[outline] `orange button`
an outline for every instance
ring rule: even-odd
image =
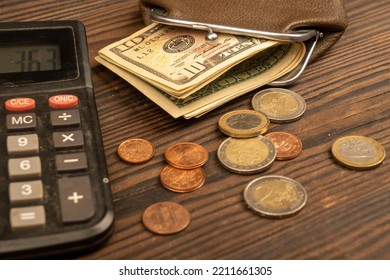
[[[53,108],[66,108],[73,107],[77,105],[78,105],[78,97],[73,95],[65,94],[61,94],[63,95],[59,95],[51,96],[49,99],[49,106]]]
[[[6,110],[13,111],[26,111],[31,110],[35,108],[35,100],[31,98],[27,98],[19,97],[20,98],[16,98],[10,99],[5,102],[5,106]]]

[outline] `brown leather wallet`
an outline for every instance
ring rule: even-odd
[[[152,21],[151,12],[155,10],[163,11],[165,15],[171,18],[190,21],[236,27],[254,30],[260,30],[268,32],[289,33],[308,29],[320,32],[322,37],[318,39],[316,46],[311,56],[310,61],[312,61],[321,55],[339,40],[347,26],[347,17],[343,1],[339,0],[236,0],[229,1],[217,0],[140,0],[140,8],[143,15],[144,22],[149,25]]]

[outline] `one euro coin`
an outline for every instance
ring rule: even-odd
[[[348,136],[342,137],[335,141],[332,146],[331,151],[333,156],[339,164],[352,169],[362,170],[374,168],[380,165],[384,161],[386,153],[384,147],[380,143],[373,139],[368,137],[352,135],[353,136]]]

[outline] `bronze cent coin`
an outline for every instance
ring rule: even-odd
[[[297,120],[301,118],[304,113],[306,109],[306,104],[304,99],[299,95],[293,91],[282,88],[268,88],[257,93],[252,99],[252,106],[255,110],[263,113],[267,115],[271,122],[279,123],[283,123],[292,122]]]
[[[361,170],[374,168],[380,165],[384,161],[386,153],[384,147],[380,143],[373,139],[368,137],[352,135],[353,136],[348,136],[342,137],[335,141],[332,146],[331,151],[333,156],[340,164],[349,168],[354,169]]]
[[[200,188],[204,185],[205,181],[205,173],[202,167],[197,168],[188,170],[180,169],[167,165],[162,171],[160,175],[160,180],[164,187],[172,191],[180,193],[190,192],[196,190]]]
[[[292,134],[284,132],[271,132],[264,136],[266,137],[273,143],[276,149],[277,154],[276,155],[276,159],[279,160],[287,160],[292,159],[296,157],[301,153],[302,149],[302,143],[300,139],[296,136]]]
[[[166,235],[173,234],[181,231],[188,227],[191,218],[188,210],[180,204],[172,202],[158,202],[148,207],[144,212],[142,216],[142,221],[145,227],[152,232],[157,234]]]
[[[133,138],[134,139],[129,139],[121,143],[118,148],[117,153],[121,159],[128,163],[137,164],[141,164],[146,162],[152,158],[155,152],[154,146],[148,141],[143,139]]]
[[[207,162],[208,158],[208,153],[206,149],[202,146],[198,144],[190,142],[182,142],[174,145],[168,148],[165,153],[165,158],[168,163],[174,167],[181,169],[193,169],[199,167],[203,165]]]
[[[251,181],[244,190],[244,199],[250,209],[262,216],[274,218],[280,218],[289,216],[299,211],[305,206],[307,199],[307,193],[304,187],[298,182],[287,177],[281,176],[272,175],[268,176],[264,176]]]
[[[218,122],[218,126],[221,132],[229,136],[237,138],[248,138],[255,137],[266,132],[268,128],[270,122],[267,116],[261,112],[257,112],[253,110],[238,110],[227,113],[220,118]]]

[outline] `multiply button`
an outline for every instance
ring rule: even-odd
[[[75,131],[71,131],[57,132],[53,133],[53,137],[54,147],[57,149],[78,148],[82,148],[84,144],[84,139],[83,134],[81,130],[77,130]]]
[[[61,213],[62,221],[65,223],[70,223],[87,221],[93,217],[95,213],[94,202],[91,189],[90,181],[88,176],[82,176],[78,177],[66,177],[58,179],[58,186],[60,202]]]
[[[76,125],[80,124],[80,115],[78,110],[76,109],[77,110],[72,110],[62,111],[64,110],[58,111],[54,111],[50,112],[51,124],[56,127],[61,126],[67,126]]]

